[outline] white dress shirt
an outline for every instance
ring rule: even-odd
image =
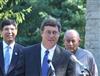
[[[56,44],[53,48],[49,49],[46,49],[41,42],[41,64],[42,66],[44,55],[45,55],[45,51],[48,50],[49,52],[48,56],[48,60],[51,60],[51,62],[54,54],[54,51],[56,47]]]

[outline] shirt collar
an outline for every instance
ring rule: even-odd
[[[15,42],[14,42],[9,45],[3,40],[3,48],[7,48],[5,47],[10,46],[11,49],[15,48],[14,47]]]
[[[55,50],[56,46],[56,44],[53,48],[49,49],[46,49],[41,42],[41,47],[44,51],[45,52],[47,50],[50,52]]]
[[[42,54],[45,53],[46,50],[50,51],[49,52],[49,59],[52,60],[54,54],[55,48],[56,50],[56,45],[52,48],[51,49],[47,49],[44,47],[42,43],[41,44]]]
[[[41,48],[43,53],[45,53],[46,49],[47,50],[43,45],[41,42]]]

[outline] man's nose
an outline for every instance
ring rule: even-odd
[[[10,29],[9,28],[8,33],[11,33],[13,31]]]
[[[71,45],[74,43],[71,41],[68,43]]]

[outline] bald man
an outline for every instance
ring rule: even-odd
[[[92,53],[85,49],[83,49],[79,47],[80,43],[80,38],[79,34],[76,30],[72,29],[68,30],[67,30],[64,35],[64,43],[65,49],[73,53],[80,62],[85,66],[88,71],[84,70],[84,68],[80,65],[78,63],[74,64],[76,65],[75,68],[75,72],[74,76],[82,76],[80,75],[84,72],[86,72],[90,75],[88,76],[98,76],[98,72],[96,63],[94,58],[92,54]]]

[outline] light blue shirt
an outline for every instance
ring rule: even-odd
[[[90,72],[91,72],[92,76],[98,76],[98,71],[96,63],[94,58],[91,52],[89,52],[89,51],[78,47],[78,48],[75,54],[76,58],[83,64],[84,64],[84,67],[85,65]],[[74,76],[79,76],[80,73],[81,75],[81,71],[85,70],[78,64],[76,64],[75,72],[76,70],[76,72]]]
[[[9,45],[4,41],[3,42],[3,54],[5,59],[5,50],[6,52],[8,45],[10,47],[9,52],[10,50],[10,62],[11,62],[13,51],[15,42],[14,42]]]

